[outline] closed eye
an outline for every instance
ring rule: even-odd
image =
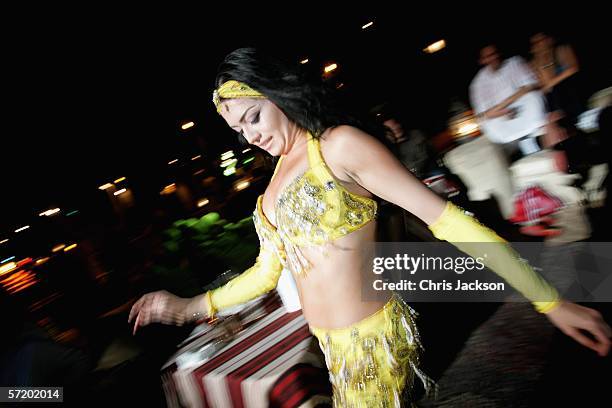
[[[254,116],[251,121],[251,125],[252,123],[253,125],[258,123],[260,118],[260,112],[258,111]]]

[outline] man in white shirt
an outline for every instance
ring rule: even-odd
[[[490,45],[483,48],[480,52],[480,62],[483,67],[477,74],[470,85],[470,99],[484,134],[495,143],[517,145],[522,154],[526,155],[539,150],[539,146],[535,138],[544,134],[547,123],[547,115],[544,102],[544,97],[538,89],[538,81],[525,62],[518,56],[502,60],[495,46]]]

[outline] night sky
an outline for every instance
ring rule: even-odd
[[[322,11],[299,12],[289,18],[255,17],[246,10],[236,12],[227,23],[219,13],[184,9],[176,14],[157,13],[155,18],[140,13],[128,16],[121,13],[84,13],[81,17],[40,20],[21,15],[20,21],[5,39],[8,48],[3,49],[5,73],[2,144],[2,213],[0,219],[0,234],[21,224],[50,206],[77,207],[96,193],[99,185],[123,175],[156,193],[166,180],[167,161],[201,153],[215,155],[236,141],[233,133],[224,127],[210,100],[217,66],[228,52],[242,46],[263,46],[298,59],[309,57],[311,65],[334,61],[340,65],[338,75],[365,108],[393,98],[404,109],[409,119],[432,132],[443,129],[451,96],[467,102],[467,86],[478,68],[476,62],[478,47],[489,38],[502,43],[510,54],[527,52],[528,34],[542,26],[538,16],[516,25],[516,21],[480,23],[475,16],[458,17],[453,25],[437,20],[432,10],[384,15],[368,10],[333,15]],[[607,28],[595,23],[577,30],[564,19],[545,25],[574,43],[595,87],[609,85],[611,71]],[[424,55],[421,48],[440,38],[446,38],[447,49],[438,54]],[[180,123],[195,120],[196,126],[187,133],[180,130]],[[203,152],[195,141],[195,135],[205,141],[208,152]],[[376,23],[369,30],[361,30],[361,26],[371,20]]]

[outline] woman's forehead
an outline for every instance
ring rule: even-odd
[[[239,125],[240,120],[245,112],[251,107],[255,106],[261,103],[262,99],[252,98],[232,98],[232,99],[221,100],[221,115],[231,126],[235,126]]]
[[[226,99],[221,102],[222,107],[222,111],[232,116],[237,114],[241,116],[245,109],[258,103],[259,103],[260,99],[252,98],[233,98],[231,99]]]

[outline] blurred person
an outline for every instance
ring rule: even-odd
[[[566,117],[569,124],[574,125],[579,115],[586,110],[587,102],[587,96],[584,88],[581,84],[579,62],[573,47],[565,43],[557,43],[553,37],[544,32],[538,32],[530,37],[531,67],[536,74],[541,86],[541,90],[546,96],[549,111]]]
[[[385,300],[365,301],[363,291],[374,291],[370,282],[364,282],[365,276],[372,276],[366,248],[375,241],[377,207],[374,195],[398,205],[423,220],[437,238],[451,242],[468,253],[473,251],[464,242],[502,242],[498,255],[489,266],[524,295],[562,331],[602,355],[607,355],[610,345],[610,328],[594,310],[565,301],[552,286],[519,259],[518,255],[496,234],[467,213],[436,195],[406,169],[381,142],[362,130],[360,122],[345,114],[330,102],[331,96],[320,83],[305,76],[300,65],[283,61],[251,48],[243,48],[230,53],[219,68],[213,100],[218,112],[230,127],[252,144],[280,158],[265,193],[258,198],[253,218],[260,240],[260,254],[253,266],[223,286],[190,299],[180,298],[164,291],[145,294],[133,305],[128,321],[134,321],[134,329],[155,322],[181,325],[257,297],[275,288],[283,267],[288,268],[295,277],[304,314],[325,355],[333,389],[335,406],[397,406],[415,399],[414,379],[419,377],[427,390],[433,389],[433,382],[419,368],[420,343],[413,310],[396,294],[388,293]],[[595,339],[587,338],[580,330],[589,331]]]
[[[502,144],[509,155],[513,156],[518,152],[520,156],[530,154],[540,150],[543,144],[542,137],[545,133],[548,120],[543,94],[539,90],[539,81],[530,68],[521,57],[516,56],[503,60],[496,46],[491,44],[484,47],[480,50],[479,62],[482,67],[471,82],[469,90],[470,96],[470,101],[484,134],[494,143]]]
[[[406,130],[398,118],[394,116],[388,116],[383,120],[383,124],[388,130],[386,135],[389,141],[395,146],[397,155],[400,162],[418,178],[424,178],[430,156],[430,154],[425,136],[419,129],[410,129]]]
[[[387,130],[386,137],[390,144],[390,149],[405,167],[416,177],[422,180],[426,177],[430,167],[432,155],[427,139],[421,130],[413,128],[406,131],[398,115],[391,112],[381,113],[381,122]],[[415,239],[429,241],[435,239],[425,224],[416,216],[389,202],[382,200],[380,205],[379,218],[380,229],[386,232],[386,240],[396,242]]]
[[[605,152],[610,152],[610,148],[612,144],[612,105],[608,105],[607,107],[603,108],[598,118],[598,126],[602,141],[602,147]],[[607,191],[607,195],[605,199],[605,208],[610,210],[612,201],[611,197],[612,191],[612,176],[610,171],[608,171],[604,183]],[[607,160],[608,169],[612,169],[612,158],[610,154],[606,154],[605,156]],[[607,214],[611,214],[608,210]],[[610,233],[607,234],[611,237]]]
[[[593,139],[578,128],[577,124],[582,113],[586,112],[589,94],[579,62],[573,47],[567,43],[558,41],[547,32],[538,32],[530,37],[531,67],[538,77],[542,90],[545,94],[552,127],[559,131],[548,132],[546,139],[546,144],[558,150],[559,157],[563,157],[564,163],[568,171],[579,173],[586,179],[594,157],[598,156],[598,145],[600,138]]]

